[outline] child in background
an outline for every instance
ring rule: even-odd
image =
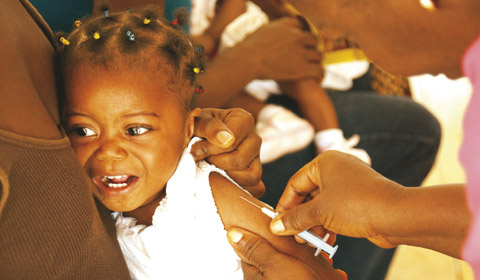
[[[132,277],[138,279],[243,279],[240,261],[228,242],[225,229],[235,226],[244,227],[266,238],[280,251],[300,259],[319,273],[331,271],[331,267],[324,259],[315,257],[308,246],[296,243],[294,239],[273,236],[268,229],[269,218],[239,197],[261,204],[227,177],[223,171],[203,161],[196,164],[189,152],[196,118],[201,110],[194,107],[195,95],[202,92],[201,87],[195,84],[196,75],[203,71],[201,48],[194,47],[178,25],[186,14],[179,13],[176,20],[171,23],[162,18],[160,9],[151,8],[139,13],[133,11],[109,14],[108,9],[104,9],[104,16],[88,19],[83,22],[77,21],[75,30],[67,37],[59,35],[59,41],[63,43],[61,57],[65,95],[63,122],[73,147],[92,182],[92,192],[105,206],[113,211],[112,217],[116,220],[117,237]]]
[[[302,149],[314,140],[318,153],[331,149],[335,149],[352,154],[370,164],[370,158],[364,150],[354,148],[358,143],[359,139],[357,135],[348,140],[344,138],[339,126],[335,110],[328,95],[320,85],[321,76],[317,79],[310,79],[299,81],[285,81],[279,82],[255,80],[246,87],[244,92],[237,93],[225,107],[241,107],[252,113],[257,120],[257,131],[263,140],[260,157],[263,163],[271,162],[286,154]],[[280,17],[295,15],[292,11],[281,7],[281,5],[272,5],[268,11],[268,16],[257,6],[250,1],[240,0],[194,0],[192,6],[192,19],[191,30],[194,39],[199,38],[216,46],[206,49],[216,53],[221,53],[239,42],[262,26],[268,23],[269,17],[273,20]],[[296,101],[303,116],[306,120],[300,118],[285,108],[276,105],[263,103],[269,94],[282,92],[291,97]],[[306,20],[304,30],[309,30]],[[310,47],[315,48],[315,43]]]

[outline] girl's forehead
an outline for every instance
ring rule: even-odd
[[[66,77],[66,89],[67,99],[72,100],[78,100],[77,103],[88,98],[90,102],[100,102],[104,100],[107,102],[114,99],[119,102],[128,104],[134,100],[146,101],[145,104],[149,102],[168,102],[174,105],[173,102],[181,106],[185,106],[192,96],[188,93],[193,89],[186,88],[177,80],[173,79],[161,71],[141,71],[138,69],[119,69],[105,68],[101,66],[82,65],[78,64]]]

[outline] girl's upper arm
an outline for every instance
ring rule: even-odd
[[[232,227],[240,227],[262,236],[266,240],[279,251],[283,253],[294,257],[301,260],[310,266],[321,266],[325,265],[325,260],[314,256],[314,249],[304,244],[297,243],[292,236],[282,237],[274,235],[270,232],[269,228],[270,218],[262,213],[260,209],[243,200],[241,196],[260,206],[262,203],[218,173],[211,173],[210,178],[210,182],[214,199],[219,213],[222,219],[224,225],[227,230]]]

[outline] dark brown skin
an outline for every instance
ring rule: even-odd
[[[345,36],[354,42],[358,43],[369,59],[390,73],[404,76],[428,73],[435,74],[444,73],[451,78],[461,77],[461,57],[468,46],[478,34],[480,23],[480,2],[473,0],[439,0],[439,9],[435,12],[430,12],[422,8],[417,1],[412,0],[404,1],[372,1],[362,0],[358,1],[344,0],[329,1],[297,0],[291,0],[290,3],[306,16],[311,19],[318,28],[327,33],[327,37]]]
[[[249,195],[220,174],[212,173],[210,176],[210,183],[217,208],[227,231],[233,227],[241,227],[267,240],[269,244],[279,252],[291,257],[292,260],[300,261],[304,265],[309,268],[308,271],[315,277],[319,277],[311,279],[342,279],[340,276],[324,258],[314,256],[314,250],[305,244],[301,244],[296,242],[293,236],[282,237],[274,235],[270,232],[268,225],[271,219],[262,213],[259,209],[240,198],[243,197],[258,205],[262,205],[262,203]]]
[[[265,191],[265,187],[261,179],[261,166],[259,156],[259,152],[261,143],[260,138],[254,131],[254,124],[252,116],[246,111],[239,109],[218,110],[214,108],[214,104],[201,102],[206,94],[200,94],[198,105],[204,107],[202,115],[196,118],[194,135],[208,140],[195,144],[192,148],[192,153],[196,161],[204,159],[227,171],[228,175],[232,177],[238,183],[244,187],[255,196],[259,197],[263,195]],[[109,4],[112,11],[122,11],[128,8],[139,10],[143,9],[147,5],[153,5],[164,8],[165,0],[143,0],[139,1],[123,0],[109,0]],[[94,0],[93,14],[97,14],[101,12],[101,7],[104,2],[98,0]],[[204,86],[202,79],[204,75],[200,75],[198,84]],[[223,22],[229,19],[220,19]],[[219,31],[214,30],[215,34]]]
[[[356,157],[336,151],[328,151],[323,153],[301,169],[290,179],[277,207],[277,211],[282,212],[271,225],[273,231],[283,235],[294,234],[320,224],[326,229],[339,234],[353,237],[366,238],[378,246],[388,248],[403,244],[429,248],[459,258],[462,246],[470,221],[470,214],[465,202],[464,185],[433,186],[422,188],[406,188],[380,175]],[[307,196],[313,196],[313,200],[303,203]],[[282,224],[287,229],[282,232],[278,231]],[[340,200],[342,207],[338,207]]]

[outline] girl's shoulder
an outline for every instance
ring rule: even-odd
[[[319,258],[314,256],[314,250],[310,247],[304,244],[297,243],[293,236],[281,237],[272,234],[269,229],[270,218],[262,213],[260,209],[251,204],[252,203],[261,206],[265,205],[222,175],[213,171],[210,175],[210,183],[212,192],[218,212],[220,215],[225,228],[227,230],[233,227],[240,227],[257,234],[263,237],[278,250],[288,255],[294,256],[302,260],[309,265],[319,265]],[[244,200],[244,198],[250,201],[250,203]]]

